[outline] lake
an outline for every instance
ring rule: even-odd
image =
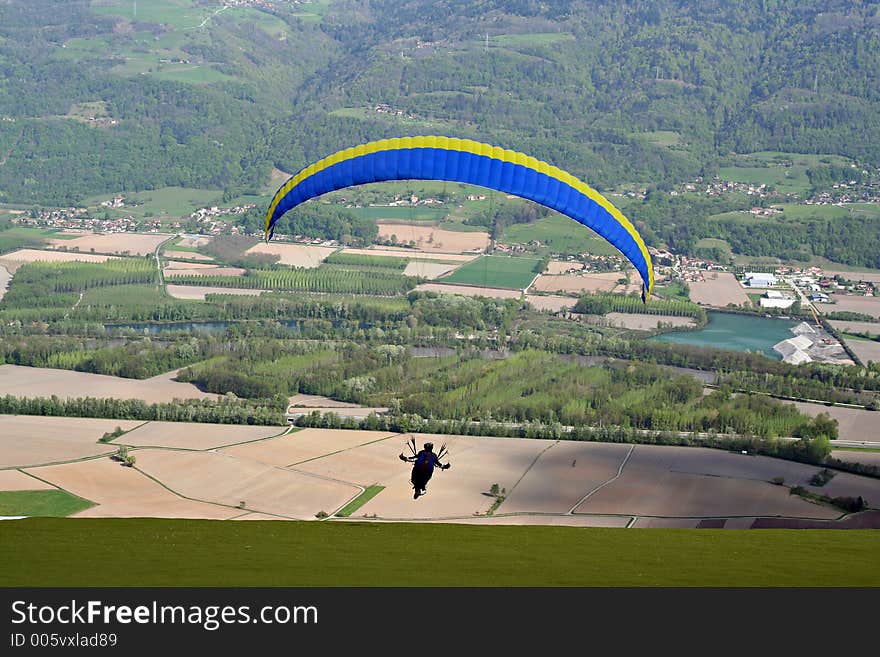
[[[771,348],[780,341],[794,337],[790,330],[798,324],[794,321],[738,314],[708,312],[708,326],[696,331],[667,333],[651,338],[653,340],[691,345],[761,353],[769,357],[780,360],[782,356]]]

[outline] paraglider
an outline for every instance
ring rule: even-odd
[[[310,199],[332,191],[356,185],[392,180],[423,179],[465,183],[484,187],[528,199],[557,211],[590,228],[617,248],[636,268],[643,281],[642,300],[647,301],[653,289],[654,277],[650,256],[643,239],[631,222],[602,195],[569,173],[527,155],[471,140],[436,136],[421,136],[378,140],[343,150],[328,156],[302,169],[279,188],[270,204],[265,217],[265,238],[271,240],[277,220],[289,210]]]
[[[442,464],[440,460],[447,453],[445,443],[438,454],[433,453],[433,443],[425,442],[423,449],[417,452],[415,448],[415,439],[411,438],[406,444],[412,452],[412,456],[398,455],[401,461],[413,463],[411,481],[414,491],[414,499],[418,499],[422,495],[426,494],[426,487],[433,474],[433,469],[437,467],[442,470],[448,470],[452,464]]]

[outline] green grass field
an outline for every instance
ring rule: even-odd
[[[781,204],[773,206],[783,210],[784,218],[789,219],[814,218],[827,219],[842,218],[851,216],[872,219],[880,217],[880,205],[868,203],[854,203],[841,206],[831,205]]]
[[[165,303],[170,303],[168,299],[157,286],[151,285],[117,285],[87,289],[83,295],[82,306],[97,305],[140,306],[145,307],[154,306]],[[185,305],[187,301],[176,301]]]
[[[100,202],[112,199],[114,195],[110,193],[92,197],[85,200],[84,204],[100,216],[106,211],[112,215],[144,217],[149,213],[157,217],[166,216],[179,218],[186,216],[198,208],[216,205],[220,205],[221,192],[216,190],[174,187],[166,187],[153,190],[123,194],[126,203],[125,207],[118,209],[107,208],[100,206]],[[132,206],[131,203],[140,203]]]
[[[464,265],[442,280],[445,283],[516,289],[523,289],[530,284],[537,273],[535,267],[539,261],[531,258],[517,258],[505,256],[483,256]]]
[[[166,24],[175,28],[192,28],[196,27],[217,9],[213,7],[196,7],[192,0],[152,0],[138,3],[135,10],[135,4],[130,0],[101,0],[92,4],[92,12],[104,15],[117,16],[127,19],[153,23]]]
[[[494,36],[489,39],[490,44],[508,47],[537,46],[544,46],[573,41],[575,38],[573,34],[565,32],[548,32],[542,33],[503,34]]]
[[[365,491],[339,511],[335,515],[339,517],[349,517],[378,494],[384,490],[385,486],[374,485],[366,488]]]
[[[681,134],[675,131],[659,130],[653,131],[635,132],[630,135],[639,139],[643,139],[654,145],[668,147],[678,145],[682,143]]]
[[[593,586],[880,586],[876,555],[880,549],[880,532],[868,530],[739,530],[631,529],[395,523],[165,520],[161,519],[43,519],[0,522],[0,561],[16,567],[0,569],[0,586]],[[424,563],[438,564],[426,576]],[[45,549],[49,545],[63,545],[63,550]]]
[[[0,491],[0,516],[62,517],[84,510],[94,505],[89,501],[62,490],[27,490],[23,491]]]
[[[371,207],[345,208],[345,212],[358,217],[377,220],[382,219],[392,219],[404,222],[440,222],[445,216],[447,211],[441,207],[428,207],[424,206],[406,207],[394,206],[396,207]]]
[[[575,222],[569,218],[558,214],[553,214],[530,224],[517,224],[507,227],[499,241],[508,244],[515,243],[526,244],[534,240],[540,241],[546,247],[535,249],[539,252],[550,252],[564,255],[584,253],[599,255],[620,255],[618,250],[588,228]]]

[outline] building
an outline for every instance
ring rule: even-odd
[[[759,300],[759,304],[761,308],[775,308],[786,309],[790,307],[795,303],[795,299],[787,296],[781,292],[776,290],[767,290]]]
[[[757,287],[762,288],[771,287],[777,285],[778,281],[777,277],[773,274],[765,273],[756,273],[746,272],[744,278],[744,284],[749,287]]]

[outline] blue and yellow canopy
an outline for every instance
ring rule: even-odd
[[[309,199],[349,186],[390,180],[423,179],[453,181],[485,187],[531,200],[566,215],[593,230],[617,248],[634,266],[644,282],[642,298],[646,300],[652,292],[654,281],[651,259],[643,239],[629,220],[602,195],[569,173],[525,154],[470,140],[437,136],[419,136],[380,140],[339,151],[302,169],[279,188],[269,206],[265,220],[266,239],[271,239],[276,221],[286,212]]]

